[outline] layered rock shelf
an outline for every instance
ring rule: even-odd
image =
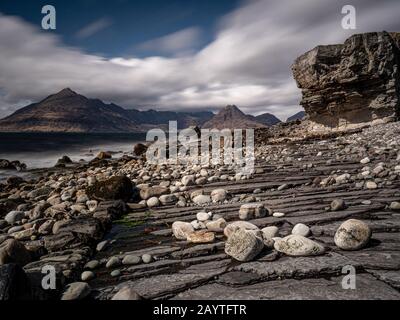
[[[240,176],[229,166],[212,166],[204,168],[195,165],[153,166],[146,164],[142,157],[126,156],[120,159],[104,159],[85,164],[70,164],[30,181],[11,181],[1,186],[0,255],[1,297],[41,299],[99,299],[103,300],[142,299],[399,299],[400,243],[400,139],[400,124],[396,122],[376,126],[346,135],[280,144],[257,146],[255,173],[248,176]],[[57,273],[57,290],[44,291],[41,286],[43,266],[54,266]],[[346,265],[354,267],[357,273],[357,290],[342,289],[343,269]]]
[[[399,117],[400,103],[400,76],[399,72],[400,54],[400,33],[376,32],[353,35],[342,44],[318,46],[299,57],[292,66],[293,74],[298,86],[302,91],[303,96],[301,102],[311,122],[310,128],[314,130],[338,130],[349,129],[377,123],[392,121]]]

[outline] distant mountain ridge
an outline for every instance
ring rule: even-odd
[[[18,110],[11,115],[1,120],[0,121],[0,132],[82,132],[105,133],[130,132],[144,132],[153,127],[160,126],[168,126],[168,121],[177,120],[179,128],[183,128],[193,125],[201,125],[210,119],[215,115],[211,112],[176,112],[148,110],[150,111],[128,110],[114,104],[106,104],[98,99],[90,99],[67,88],[55,94],[49,96],[40,102],[29,105]]]
[[[104,133],[145,132],[153,128],[161,128],[166,130],[170,121],[177,121],[179,129],[195,126],[206,128],[225,129],[265,128],[282,122],[269,112],[258,116],[247,115],[234,105],[228,105],[217,114],[208,111],[192,112],[159,111],[153,110],[142,111],[135,109],[125,109],[113,103],[107,104],[98,99],[90,99],[67,88],[55,94],[51,95],[39,102],[31,104],[18,110],[9,116],[0,120],[0,132],[73,132]]]

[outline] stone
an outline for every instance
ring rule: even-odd
[[[132,288],[128,286],[121,288],[112,298],[111,300],[122,301],[131,301],[140,300],[142,299],[136,291]]]
[[[92,212],[96,211],[96,210],[98,206],[98,201],[94,200],[90,200],[86,202],[86,206],[87,206],[90,212]]]
[[[256,218],[261,218],[266,216],[267,212],[267,211],[262,203],[248,203],[250,204],[246,204],[242,205],[239,211],[239,218],[242,220],[250,220]]]
[[[190,186],[195,184],[195,176],[191,175],[187,175],[189,176],[184,176],[181,181],[184,186]]]
[[[120,260],[117,256],[114,256],[112,257],[108,260],[106,264],[106,268],[109,268],[110,269],[121,265],[121,261]]]
[[[227,199],[228,194],[226,190],[224,189],[216,189],[211,192],[211,198],[214,203],[221,202],[222,202]]]
[[[90,286],[85,282],[76,282],[68,285],[66,289],[62,295],[61,300],[81,300],[85,298],[90,294],[91,290]]]
[[[270,227],[263,228],[261,231],[264,239],[272,239],[278,236],[279,231],[278,227],[274,226],[268,226]]]
[[[100,263],[98,260],[92,260],[88,262],[87,262],[84,267],[86,269],[94,270],[95,269],[99,267]]]
[[[176,239],[181,240],[186,240],[188,235],[193,232],[195,231],[192,225],[192,224],[186,222],[182,222],[176,221],[178,222],[174,222],[172,226],[172,231]]]
[[[334,239],[336,246],[343,250],[358,250],[364,248],[369,242],[372,236],[372,232],[370,228],[367,224],[362,221],[354,219],[350,219],[345,222],[340,226],[336,232]]]
[[[399,211],[400,209],[400,202],[392,202],[390,205],[390,209],[392,210]]]
[[[81,280],[85,282],[89,281],[95,278],[95,274],[91,271],[84,271],[81,275]]]
[[[19,222],[23,219],[25,218],[25,212],[19,211],[11,211],[5,216],[4,220],[8,222],[11,225],[15,224]]]
[[[174,204],[178,201],[177,197],[173,194],[168,194],[170,195],[163,195],[159,197],[159,201],[164,205],[170,205]]]
[[[264,248],[264,244],[263,240],[252,232],[241,228],[239,228],[231,234],[225,244],[225,253],[230,256],[239,261],[244,262],[250,261],[254,259]]]
[[[302,97],[301,104],[304,108],[311,125],[311,129],[318,130],[347,129],[356,128],[367,123],[394,121],[396,117],[399,101],[398,82],[399,48],[398,33],[378,32],[354,34],[342,44],[318,46],[297,58],[292,68],[294,77],[297,83],[298,87],[302,89]],[[379,83],[375,82],[378,77],[380,79]]]
[[[292,230],[292,235],[297,235],[301,236],[306,237],[310,234],[310,228],[307,226],[303,224],[299,223],[294,226]]]
[[[160,202],[158,198],[157,197],[153,197],[147,200],[146,205],[150,208],[156,207],[160,205]]]
[[[227,223],[224,218],[219,218],[219,219],[207,222],[206,225],[206,227],[209,231],[214,232],[223,232],[227,225]]]
[[[193,202],[198,205],[202,205],[207,204],[211,202],[211,197],[208,195],[199,195],[193,198]]]
[[[203,222],[197,221],[199,220],[195,220],[191,222],[191,224],[195,230],[205,229],[206,227],[205,223]]]
[[[377,184],[373,181],[367,181],[366,184],[366,188],[369,189],[376,189],[378,188]]]
[[[125,255],[122,261],[123,266],[124,265],[136,265],[142,262],[142,258],[140,256],[134,255]]]
[[[31,254],[22,243],[14,239],[7,239],[0,244],[0,265],[8,264],[13,263],[17,264],[23,267],[25,265],[32,261],[32,257]]]
[[[103,160],[107,159],[111,159],[112,157],[111,153],[102,151],[96,156],[96,159]]]
[[[273,217],[277,218],[281,218],[285,216],[285,213],[278,212],[274,212],[276,213],[273,213]]]
[[[325,248],[318,243],[314,241],[299,235],[290,235],[280,240],[275,241],[274,247],[277,251],[285,254],[289,256],[299,257],[300,256],[310,256],[321,255],[325,253]]]
[[[134,186],[129,178],[125,176],[116,176],[107,180],[95,182],[92,186],[90,186],[86,189],[86,193],[91,199],[102,200],[118,200],[129,201],[134,194]]]
[[[143,254],[141,258],[144,264],[148,264],[152,262],[153,260],[153,259],[152,255],[148,254]]]
[[[113,270],[110,274],[110,276],[115,278],[120,276],[121,274],[121,270],[117,269],[118,270]]]
[[[147,146],[141,143],[137,143],[137,145],[136,143],[133,149],[134,154],[137,156],[141,156],[145,154],[147,152],[148,148]]]
[[[107,246],[109,242],[108,240],[105,240],[97,244],[96,249],[96,251],[100,252],[104,250]]]
[[[238,221],[230,223],[225,227],[224,232],[224,234],[228,239],[232,233],[238,229],[252,230],[257,231],[259,230],[259,228],[253,224],[245,221]]]
[[[168,193],[169,193],[169,189],[168,187],[156,186],[152,186],[154,187],[149,187],[141,189],[140,191],[140,195],[143,200],[147,200],[153,197],[159,197]]]
[[[336,199],[332,201],[330,205],[331,211],[337,211],[344,210],[346,206],[345,201],[342,199]]]
[[[203,212],[199,212],[196,217],[198,221],[203,222],[210,220],[212,218],[212,214],[211,213]]]
[[[367,157],[363,159],[359,162],[362,164],[366,164],[370,163],[370,159]]]
[[[203,230],[199,231],[196,231],[189,234],[188,233],[187,240],[187,241],[198,244],[205,243],[210,243],[214,242],[215,238],[215,233],[207,231],[208,230]]]

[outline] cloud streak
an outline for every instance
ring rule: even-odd
[[[291,73],[290,67],[296,57],[319,44],[341,43],[355,31],[341,29],[341,8],[347,1],[316,0],[292,1],[253,0],[244,2],[242,6],[224,17],[219,23],[212,42],[200,50],[180,56],[175,54],[190,48],[196,40],[196,29],[189,29],[147,42],[149,48],[157,45],[162,51],[175,52],[172,57],[155,56],[144,58],[130,58],[116,57],[108,59],[100,56],[87,54],[79,49],[66,47],[56,36],[43,33],[33,26],[16,17],[0,15],[0,87],[3,93],[0,99],[0,115],[4,116],[12,111],[7,105],[14,106],[23,101],[36,101],[67,86],[85,95],[111,101],[126,107],[184,110],[216,110],[228,104],[236,104],[246,112],[253,114],[271,112],[283,119],[299,111],[300,90],[296,86]],[[357,10],[358,28],[355,33],[386,30],[393,31],[400,30],[400,22],[396,13],[400,11],[400,0],[387,0],[379,2],[368,0],[352,0]],[[184,40],[188,39],[189,45]]]
[[[80,30],[75,34],[75,37],[79,39],[84,39],[88,38],[105,29],[111,26],[112,24],[112,20],[108,18],[102,18],[100,19],[95,21],[87,25]]]

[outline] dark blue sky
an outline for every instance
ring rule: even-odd
[[[68,45],[81,48],[88,52],[101,54],[107,56],[118,56],[133,55],[141,57],[158,53],[147,50],[138,50],[136,46],[151,39],[157,38],[191,27],[198,27],[202,30],[196,50],[213,40],[212,39],[217,20],[222,16],[233,10],[241,2],[237,0],[219,0],[215,1],[185,0],[118,0],[111,1],[107,0],[28,0],[0,0],[0,12],[9,15],[16,15],[21,17],[25,20],[40,26],[42,18],[41,9],[44,5],[50,4],[56,7],[57,13],[57,30],[44,32],[54,32],[62,36],[63,42]],[[107,26],[98,32],[83,39],[76,36],[79,31],[89,25],[99,20],[104,21]]]

